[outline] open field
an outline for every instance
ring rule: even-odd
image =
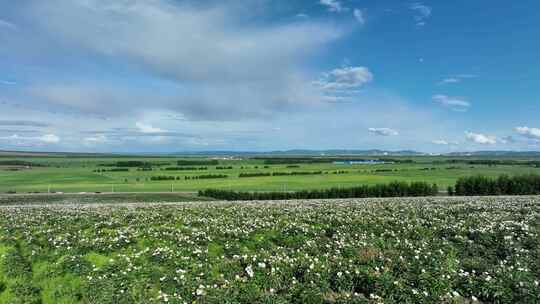
[[[112,158],[108,157],[26,157],[4,156],[0,161],[22,161],[30,163],[35,166],[0,166],[0,192],[15,192],[19,193],[56,191],[61,192],[188,192],[209,188],[238,190],[283,191],[337,187],[349,187],[364,184],[372,185],[394,181],[423,181],[438,184],[442,190],[451,185],[460,177],[481,174],[488,176],[497,176],[503,174],[515,175],[533,173],[540,174],[540,168],[536,165],[519,163],[527,161],[538,161],[538,158],[526,159],[511,159],[518,164],[487,165],[483,164],[469,164],[470,158],[420,157],[403,157],[398,160],[412,160],[410,163],[365,164],[344,165],[331,163],[265,164],[263,160],[246,158],[241,160],[220,160],[217,165],[201,166],[180,166],[188,169],[192,168],[197,170],[169,171],[165,168],[177,167],[176,162],[183,158],[151,157]],[[115,162],[133,160],[150,164],[146,172],[139,167],[130,167],[121,172],[110,171]],[[305,172],[314,174],[304,175],[261,176],[239,178],[240,174],[273,174]],[[202,175],[226,175],[226,178],[188,179]],[[172,177],[176,180],[151,180],[158,176]],[[190,160],[206,160],[203,158],[190,158]],[[450,163],[453,158],[456,162]]]
[[[160,204],[68,204],[0,207],[0,303],[351,303],[540,303],[540,197],[451,198],[371,199],[315,201],[169,203]]]

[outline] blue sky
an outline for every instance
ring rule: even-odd
[[[411,149],[428,152],[487,150],[540,150],[540,39],[540,2],[527,0],[509,3],[486,1],[414,1],[314,0],[288,1],[252,0],[248,1],[96,0],[0,1],[0,149],[114,152],[162,152],[208,150],[352,149]]]

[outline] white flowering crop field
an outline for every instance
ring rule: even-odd
[[[369,199],[269,202],[214,202],[147,204],[96,204],[28,205],[0,207],[0,303],[540,303],[540,197],[501,197],[497,198],[453,198]]]

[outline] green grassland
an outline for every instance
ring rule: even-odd
[[[175,167],[178,160],[183,158],[161,157],[62,157],[54,156],[32,157],[15,157],[3,156],[0,160],[21,160],[42,165],[29,168],[16,167],[0,166],[0,193],[13,192],[22,193],[47,191],[72,193],[87,192],[191,192],[209,188],[257,191],[287,191],[336,187],[347,187],[365,184],[387,183],[393,181],[423,181],[436,183],[443,189],[453,184],[459,177],[480,174],[488,176],[527,174],[531,173],[540,174],[540,168],[530,165],[471,165],[464,162],[453,164],[443,163],[448,158],[440,157],[406,157],[402,159],[413,159],[413,163],[343,165],[330,163],[302,163],[291,169],[287,164],[265,165],[263,160],[246,158],[241,160],[220,160],[218,166],[232,167],[232,169],[218,170],[215,165],[207,166],[208,170],[176,171],[166,171],[161,168]],[[132,160],[168,164],[160,166],[154,166],[152,171],[139,171],[135,168],[129,168],[129,172],[94,172],[94,170],[111,168],[101,166],[127,160]],[[238,178],[240,173],[313,172],[322,171],[323,174],[309,175]],[[190,177],[207,174],[226,174],[229,178],[211,179],[195,179],[185,180],[186,176]],[[151,181],[151,176],[177,176],[180,180],[170,181]],[[346,171],[336,175],[336,171]]]

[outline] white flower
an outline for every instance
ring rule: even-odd
[[[200,285],[198,289],[196,291],[196,295],[199,296],[203,295],[205,294],[204,290],[204,286],[202,285]]]
[[[251,278],[254,276],[254,273],[252,268],[250,264],[249,266],[246,267],[245,270],[248,276]]]

